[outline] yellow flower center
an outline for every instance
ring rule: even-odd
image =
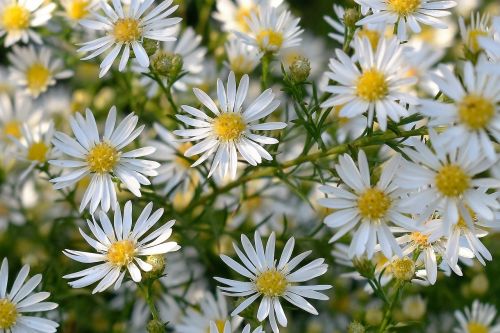
[[[358,79],[356,87],[356,92],[359,97],[366,101],[371,102],[377,101],[382,99],[388,94],[389,90],[385,75],[379,71],[375,69],[371,69],[364,72]]]
[[[478,37],[481,37],[488,36],[488,32],[478,29],[473,29],[469,31],[467,40],[469,48],[475,53],[479,52],[482,48],[479,44]]]
[[[357,202],[359,211],[362,217],[367,219],[374,220],[379,219],[385,216],[391,204],[390,198],[382,191],[378,189],[374,188],[370,188],[360,195]]]
[[[45,89],[48,85],[51,74],[50,70],[47,67],[40,63],[36,63],[27,69],[26,74],[27,85],[30,90],[35,92],[39,92]]]
[[[119,152],[113,147],[109,143],[103,142],[94,146],[89,152],[86,159],[89,166],[91,172],[98,173],[107,173],[111,172],[119,160],[120,156]]]
[[[367,38],[369,41],[373,49],[376,49],[379,42],[380,37],[380,33],[378,31],[365,28],[362,28],[357,32],[359,37],[362,38]]]
[[[250,18],[251,14],[255,10],[255,6],[242,6],[236,11],[235,20],[238,24],[242,30],[243,32],[247,32],[250,30],[247,22],[247,18]]]
[[[273,297],[282,296],[285,292],[288,286],[288,282],[284,274],[276,270],[269,270],[260,274],[257,278],[255,282],[257,291],[266,296]]]
[[[470,181],[470,177],[465,173],[461,167],[456,165],[449,164],[442,167],[438,172],[435,178],[436,186],[439,192],[445,196],[450,197],[457,197],[463,194],[469,187]]]
[[[483,324],[471,321],[467,325],[468,333],[487,333],[489,332],[489,328]]]
[[[388,0],[388,5],[391,10],[396,13],[400,16],[406,16],[415,12],[418,10],[421,4],[421,0]]]
[[[230,59],[230,64],[231,70],[235,72],[236,74],[241,75],[252,72],[253,66],[253,65],[251,61],[244,56],[242,55],[237,55],[237,56]]]
[[[5,123],[3,131],[6,137],[7,136],[12,136],[18,139],[21,138],[22,135],[20,123],[19,121],[14,120],[6,123]]]
[[[142,30],[140,26],[140,22],[138,20],[131,18],[125,18],[123,19],[118,19],[115,23],[114,27],[113,34],[116,40],[123,43],[128,43],[139,40],[142,34]]]
[[[74,20],[79,20],[85,17],[89,14],[88,6],[90,1],[88,0],[73,0],[66,9],[66,10],[68,17]]]
[[[217,329],[217,332],[222,333],[224,332],[224,329],[226,321],[224,320],[219,319],[214,321],[215,324]],[[210,326],[208,326],[206,330],[206,333],[210,333]]]
[[[46,160],[47,154],[49,147],[43,142],[35,142],[28,148],[28,152],[27,157],[30,161],[37,161],[43,164]]]
[[[16,323],[18,313],[15,305],[7,299],[0,299],[0,329],[8,329],[15,325]]]
[[[16,4],[11,5],[6,7],[3,12],[2,19],[2,23],[6,31],[10,31],[21,30],[28,28],[30,24],[30,12],[24,7],[20,5]]]
[[[395,278],[399,280],[405,281],[409,281],[412,279],[415,272],[415,263],[411,259],[407,257],[402,257],[404,258],[398,258],[392,261],[391,264],[391,271]]]
[[[410,234],[410,238],[413,243],[417,245],[417,247],[422,248],[420,249],[425,248],[429,246],[429,236],[421,233],[419,232],[413,232]]]
[[[193,146],[190,142],[186,142],[182,144],[177,148],[178,155],[181,155],[175,157],[175,163],[184,168],[188,169],[190,168],[191,164],[187,158],[183,157],[183,156],[186,151]],[[196,159],[196,156],[191,157]]]
[[[259,32],[256,38],[258,44],[260,48],[264,50],[268,50],[270,49],[275,50],[279,49],[282,45],[284,40],[283,35],[281,32],[277,32],[273,30],[269,29],[267,29]]]
[[[216,118],[213,123],[213,128],[215,133],[219,140],[224,141],[230,141],[238,139],[246,129],[246,125],[241,115],[242,114],[229,112],[227,113],[223,113]]]
[[[489,100],[480,95],[470,94],[463,99],[458,106],[458,114],[461,122],[467,125],[470,129],[475,130],[482,129],[486,127],[494,116],[495,112],[495,105]]]
[[[112,264],[119,267],[128,265],[134,258],[135,250],[135,246],[133,242],[129,240],[121,240],[123,241],[118,241],[114,243],[110,246],[108,250],[107,257],[108,261]]]

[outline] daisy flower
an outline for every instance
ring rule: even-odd
[[[432,129],[429,136],[434,149],[432,150],[422,142],[418,140],[414,140],[411,147],[403,148],[404,153],[412,160],[404,162],[395,183],[399,187],[412,191],[409,196],[403,199],[402,205],[408,212],[419,214],[425,220],[437,210],[444,219],[446,231],[459,221],[459,211],[464,211],[466,206],[473,210],[481,218],[491,221],[494,217],[494,212],[500,208],[500,203],[486,193],[482,188],[490,188],[495,189],[500,187],[500,181],[492,178],[478,178],[477,175],[489,169],[496,162],[486,159],[483,155],[478,156],[466,147],[452,148],[446,145],[440,145],[437,135]]]
[[[191,118],[184,115],[175,115],[179,120],[189,126],[196,127],[192,129],[186,129],[173,131],[178,136],[187,137],[186,141],[201,141],[190,148],[183,154],[187,157],[202,154],[192,166],[197,166],[214,154],[209,176],[219,167],[222,178],[229,173],[232,178],[236,177],[238,159],[237,152],[249,163],[254,166],[262,162],[262,158],[272,161],[272,156],[258,144],[277,144],[278,140],[258,134],[253,133],[253,131],[264,131],[283,129],[287,124],[279,122],[255,123],[259,120],[269,115],[278,108],[280,101],[274,99],[274,95],[271,89],[266,90],[252,103],[247,107],[243,105],[248,93],[249,81],[248,75],[244,75],[237,88],[234,71],[229,73],[226,89],[221,80],[217,79],[217,91],[218,101],[217,105],[203,90],[194,87],[193,91],[197,98],[215,117],[211,117],[204,112],[191,106],[183,105],[182,109],[195,118]]]
[[[494,333],[500,333],[500,324],[494,324],[494,321],[497,314],[497,311],[494,305],[479,302],[477,299],[473,303],[471,308],[465,308],[463,312],[459,311],[455,311],[455,317],[459,323],[460,327],[454,328],[453,333],[479,333],[483,332]]]
[[[73,76],[73,71],[64,69],[62,60],[53,58],[52,53],[49,48],[41,47],[38,51],[31,45],[28,47],[23,47],[13,46],[13,52],[8,54],[8,58],[12,65],[9,69],[10,73],[9,78],[13,81],[20,87],[26,90],[28,94],[35,98],[46,91],[51,86],[55,85],[57,80],[66,79]]]
[[[332,228],[339,229],[329,242],[335,242],[350,231],[357,227],[350,245],[350,252],[351,258],[365,254],[371,259],[375,252],[376,245],[379,244],[383,253],[387,258],[391,258],[394,254],[403,255],[388,225],[391,222],[401,227],[413,230],[417,229],[415,221],[404,215],[400,205],[400,197],[403,193],[394,185],[394,178],[399,168],[401,157],[397,154],[384,165],[380,179],[376,185],[371,185],[369,165],[364,151],[360,150],[358,156],[358,167],[347,153],[339,157],[339,163],[335,168],[344,185],[337,187],[326,185],[319,189],[330,197],[318,199],[319,205],[336,210],[324,219],[326,225]]]
[[[24,43],[28,43],[30,39],[39,44],[42,44],[42,40],[38,34],[30,28],[40,27],[44,25],[51,19],[52,13],[56,7],[56,4],[51,2],[44,2],[44,0],[0,0],[0,37],[5,36],[4,46],[8,47],[16,43],[20,40]]]
[[[225,294],[235,297],[247,297],[230,315],[236,316],[258,299],[261,298],[257,313],[257,319],[261,322],[268,318],[274,333],[279,332],[278,324],[286,328],[288,322],[280,301],[280,297],[297,307],[317,316],[317,311],[305,298],[324,300],[330,299],[318,291],[330,289],[331,285],[300,285],[300,283],[313,279],[324,274],[328,268],[323,259],[317,259],[305,266],[296,270],[297,267],[312,251],[304,252],[290,260],[295,242],[294,238],[290,238],[285,245],[279,261],[275,261],[275,233],[270,234],[265,250],[260,235],[255,231],[255,247],[244,234],[240,236],[244,251],[244,254],[236,244],[232,244],[243,265],[222,253],[221,258],[229,267],[250,280],[246,282],[216,277],[216,280],[227,286],[219,287]]]
[[[230,333],[234,332],[234,328],[232,327],[231,322],[228,321],[220,323],[211,321],[210,324],[210,328],[209,333]],[[242,333],[250,333],[251,329],[250,324],[246,325],[242,331]],[[251,332],[254,333],[265,333],[262,328],[261,325]]]
[[[434,71],[436,65],[443,57],[445,52],[444,49],[437,49],[425,42],[421,41],[413,41],[408,43],[404,50],[405,56],[409,66],[406,76],[417,78],[417,83],[416,87],[422,90],[416,92],[421,94],[434,97],[439,92],[439,88],[437,86],[431,79],[428,74]]]
[[[245,33],[237,31],[233,32],[245,43],[257,47],[264,53],[276,53],[283,49],[298,46],[301,41],[300,35],[303,31],[298,24],[300,20],[299,18],[294,18],[289,10],[280,10],[274,7],[268,5],[264,5],[259,8],[258,13],[252,12],[247,21],[249,27],[249,31]]]
[[[167,28],[179,23],[182,18],[166,18],[177,9],[178,5],[170,7],[173,0],[165,0],[151,10],[154,0],[141,1],[137,0],[131,0],[130,6],[122,6],[123,0],[112,0],[112,7],[105,1],[100,1],[100,6],[105,16],[94,12],[90,18],[81,20],[80,24],[89,29],[102,32],[105,36],[83,43],[78,52],[91,52],[81,60],[91,59],[111,49],[100,65],[101,70],[98,77],[102,77],[108,72],[116,58],[122,53],[119,65],[119,72],[124,70],[130,57],[131,49],[140,65],[144,67],[149,67],[149,58],[142,44],[144,39],[148,39],[160,41],[175,41],[171,30]]]
[[[100,203],[102,209],[107,212],[110,207],[114,209],[116,202],[116,193],[112,176],[116,177],[136,196],[141,197],[140,189],[141,185],[150,185],[150,181],[144,176],[157,176],[155,169],[161,165],[156,162],[137,158],[152,154],[156,150],[152,147],[144,147],[125,152],[121,151],[138,137],[144,128],[144,125],[134,130],[139,118],[131,113],[115,127],[116,119],[116,107],[112,106],[105,124],[104,135],[100,137],[96,122],[91,110],[87,109],[85,120],[79,112],[75,117],[70,117],[70,124],[74,133],[76,140],[61,132],[55,132],[53,143],[58,150],[70,157],[70,159],[64,159],[50,160],[49,163],[57,167],[72,170],[62,175],[50,180],[56,189],[64,188],[75,184],[84,177],[90,175],[90,184],[86,190],[80,206],[80,212],[90,203],[90,212],[94,212]]]
[[[231,39],[225,44],[225,48],[227,57],[227,61],[225,63],[226,67],[233,71],[237,76],[241,76],[245,74],[250,74],[259,65],[262,54],[256,47],[245,44],[239,39]]]
[[[65,275],[64,278],[71,279],[69,285],[74,288],[82,288],[99,281],[92,293],[102,292],[114,284],[114,290],[118,289],[128,271],[133,281],[137,283],[142,280],[141,271],[146,272],[152,270],[153,266],[140,258],[151,255],[158,255],[176,251],[180,249],[176,242],[166,242],[172,233],[172,227],[176,221],[172,220],[146,235],[163,215],[163,209],[159,209],[152,213],[153,203],[147,204],[134,224],[132,220],[132,201],[126,201],[122,215],[119,206],[114,213],[113,225],[104,211],[99,211],[98,216],[100,222],[87,220],[88,226],[94,238],[90,237],[83,231],[79,229],[86,242],[97,252],[85,252],[66,249],[63,253],[73,260],[84,263],[100,263],[92,267],[75,273]]]
[[[28,276],[30,269],[28,265],[23,266],[19,272],[11,287],[10,292],[7,292],[8,278],[8,260],[4,257],[0,270],[0,330],[3,332],[26,332],[47,333],[56,332],[59,324],[51,320],[43,318],[27,315],[31,312],[39,313],[52,310],[58,307],[58,304],[51,302],[44,302],[51,294],[47,292],[33,292],[40,283],[42,279],[42,275],[38,274],[25,281]]]
[[[457,77],[449,68],[443,65],[439,67],[441,75],[431,75],[433,80],[451,103],[445,103],[432,100],[424,100],[418,112],[430,117],[429,126],[445,126],[445,130],[440,136],[441,144],[453,149],[460,147],[465,148],[476,155],[485,155],[494,162],[497,158],[494,145],[500,142],[500,76],[478,69],[485,60],[481,59],[476,67],[470,62],[465,62],[462,78]]]
[[[481,51],[481,46],[479,43],[479,37],[492,37],[492,32],[490,28],[490,18],[488,14],[482,15],[478,12],[470,14],[470,24],[466,25],[463,17],[459,16],[459,25],[460,33],[464,46],[471,52],[475,54]]]
[[[323,107],[342,106],[339,116],[353,118],[368,111],[368,126],[372,125],[375,112],[381,129],[385,131],[387,127],[387,117],[397,122],[401,117],[410,115],[404,104],[417,105],[419,100],[405,91],[405,87],[417,82],[416,78],[404,77],[408,67],[403,55],[403,48],[395,38],[381,39],[375,51],[367,38],[356,38],[354,43],[355,55],[351,58],[340,49],[336,50],[337,59],[331,57],[329,67],[331,71],[326,73],[328,78],[339,84],[333,85],[328,85],[324,90],[335,95],[326,100],[321,106]],[[359,65],[355,64],[359,60]]]
[[[493,63],[489,66],[487,66],[487,71],[492,70],[498,74],[500,74],[499,66],[497,64],[500,60],[500,16],[498,16],[493,19],[493,36],[478,36],[478,42],[481,47],[485,50]]]
[[[90,16],[92,11],[98,6],[99,0],[61,0],[61,4],[64,10],[63,15],[71,21],[78,21],[86,18]]]
[[[407,25],[415,33],[420,33],[422,30],[420,24],[429,25],[435,28],[445,29],[448,27],[439,19],[452,14],[446,10],[456,6],[456,1],[428,0],[355,0],[356,3],[372,8],[372,13],[357,22],[357,25],[363,25],[369,23],[384,23],[390,25],[397,25],[397,35],[399,40],[407,41]]]

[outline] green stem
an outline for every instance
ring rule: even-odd
[[[389,302],[387,306],[385,311],[383,320],[381,324],[378,332],[380,333],[384,333],[388,327],[391,323],[392,319],[392,314],[394,307],[396,304],[399,298],[401,292],[404,286],[404,282],[399,282],[398,280],[397,284],[397,288]]]
[[[160,88],[167,98],[168,101],[174,112],[178,112],[178,108],[173,98],[172,91],[172,87],[175,82],[175,80],[174,80],[166,86],[165,85],[163,81],[157,73],[156,73],[150,68],[151,73],[147,73],[143,74],[154,80],[158,84]]]
[[[147,280],[146,284],[145,289],[144,288],[146,303],[147,303],[151,313],[154,320],[156,320],[160,321],[160,317],[157,309],[154,303],[152,292],[152,282]]]
[[[261,61],[262,67],[261,87],[263,90],[268,88],[270,69],[270,63],[273,55],[269,52],[266,52],[262,57]]]

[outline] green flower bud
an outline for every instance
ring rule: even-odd
[[[309,77],[311,69],[310,63],[308,59],[304,57],[300,56],[297,56],[289,67],[291,80],[295,82],[296,83],[300,83],[305,81]]]
[[[146,258],[146,263],[147,263],[153,266],[152,270],[148,272],[146,272],[146,276],[150,278],[156,278],[160,277],[163,273],[166,265],[166,261],[164,255],[151,255]]]
[[[150,333],[164,333],[165,331],[165,324],[157,320],[156,320],[152,319],[154,320],[149,321],[146,327],[147,332]]]
[[[157,51],[159,46],[159,42],[154,40],[149,39],[145,39],[142,45],[143,45],[144,48],[148,56],[152,56]]]
[[[356,22],[360,20],[360,15],[359,11],[355,8],[350,8],[345,11],[343,19],[346,26],[351,28],[355,27],[356,23]]]
[[[369,260],[365,257],[354,257],[352,261],[355,269],[360,273],[360,275],[366,278],[371,279],[374,277],[374,272],[375,268],[371,260]]]
[[[183,59],[181,55],[171,53],[166,51],[158,50],[151,58],[151,65],[155,71],[159,74],[167,77],[172,80],[178,76],[182,70],[183,66]]]
[[[413,260],[407,257],[399,258],[392,261],[391,265],[390,263],[392,273],[397,280],[404,281],[410,281],[413,277],[415,273],[415,264]]]
[[[353,322],[349,324],[348,329],[348,333],[364,333],[365,331],[365,327],[360,323],[356,321],[353,321]]]

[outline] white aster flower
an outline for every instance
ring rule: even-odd
[[[360,4],[372,8],[372,13],[364,18],[357,22],[357,25],[363,25],[369,23],[383,23],[391,25],[397,25],[397,34],[399,39],[403,41],[407,41],[407,24],[414,33],[420,33],[422,29],[419,23],[441,29],[446,29],[447,25],[442,22],[440,18],[451,15],[451,12],[445,10],[452,8],[457,5],[455,1],[432,0],[354,0]]]
[[[329,242],[335,242],[350,231],[357,227],[350,245],[350,257],[360,256],[366,253],[369,259],[373,257],[377,244],[379,244],[383,253],[387,258],[391,258],[394,254],[401,256],[402,252],[389,228],[388,224],[392,222],[398,226],[413,230],[417,230],[415,221],[404,215],[400,205],[400,197],[403,193],[393,183],[395,175],[398,171],[401,159],[400,155],[396,155],[385,164],[379,182],[375,185],[371,185],[369,165],[364,151],[360,150],[358,156],[358,166],[356,166],[352,158],[347,154],[339,157],[339,163],[335,168],[344,185],[337,187],[327,185],[320,187],[321,191],[331,196],[319,199],[319,204],[328,208],[335,209],[333,213],[327,216],[324,221],[329,227],[339,229]]]
[[[167,242],[172,233],[172,227],[176,221],[172,220],[146,235],[163,215],[163,209],[159,209],[152,213],[153,203],[147,203],[134,225],[132,221],[132,201],[127,201],[124,206],[123,216],[118,206],[114,213],[113,225],[104,211],[98,211],[99,222],[87,220],[87,224],[94,238],[90,237],[79,228],[81,234],[87,242],[96,252],[85,252],[66,249],[63,253],[71,259],[84,263],[100,263],[92,267],[75,273],[65,275],[64,278],[73,280],[68,283],[74,288],[82,288],[99,281],[92,293],[102,292],[114,284],[114,288],[118,290],[128,270],[133,281],[137,283],[142,280],[141,270],[146,273],[154,267],[140,258],[151,255],[160,255],[176,251],[180,249],[176,242]]]
[[[197,166],[214,154],[209,176],[219,167],[222,177],[229,173],[232,178],[236,177],[238,159],[237,152],[249,163],[254,166],[262,162],[262,158],[272,161],[272,156],[258,144],[277,144],[278,140],[258,134],[253,133],[253,131],[265,131],[281,129],[286,127],[286,123],[278,122],[257,123],[258,120],[267,116],[277,109],[280,103],[275,97],[271,89],[267,89],[252,103],[247,107],[243,106],[248,91],[249,83],[248,75],[243,76],[237,89],[234,71],[229,73],[226,88],[220,79],[217,80],[218,105],[202,90],[194,88],[193,91],[197,98],[215,117],[210,117],[204,112],[191,106],[183,105],[182,109],[196,118],[192,118],[182,115],[175,116],[186,125],[196,127],[192,129],[176,130],[174,134],[184,137],[188,137],[187,141],[201,141],[186,151],[184,156],[189,157],[199,154],[203,154],[192,166]]]
[[[463,17],[459,17],[459,25],[461,38],[464,45],[468,50],[474,54],[481,51],[481,46],[479,43],[479,37],[493,37],[492,29],[491,31],[490,26],[490,17],[488,14],[482,15],[478,12],[470,14],[470,22],[467,26]]]
[[[209,333],[230,333],[234,332],[234,328],[229,321],[224,322],[220,323],[211,321],[213,322],[210,322],[210,327]],[[251,329],[250,324],[246,325],[242,331],[242,333],[250,333]],[[261,326],[260,326],[251,332],[254,333],[265,333],[263,330]],[[205,332],[207,331],[202,331]]]
[[[333,106],[330,112],[330,117],[336,126],[335,134],[337,142],[343,143],[347,140],[353,140],[361,136],[366,129],[367,119],[364,115],[359,115],[356,117],[349,118],[340,116],[340,111],[342,110],[342,106]]]
[[[137,158],[152,154],[156,150],[152,147],[144,147],[125,152],[121,151],[138,137],[144,128],[144,125],[134,130],[139,118],[131,113],[115,127],[116,119],[116,107],[112,107],[109,113],[105,124],[104,135],[100,137],[96,122],[91,110],[87,109],[85,120],[79,112],[75,117],[70,117],[70,124],[74,133],[76,140],[61,132],[55,132],[53,143],[58,150],[73,159],[55,160],[48,161],[53,165],[64,169],[68,167],[71,171],[50,180],[58,190],[75,184],[81,179],[88,175],[91,177],[90,184],[86,190],[80,205],[81,212],[90,202],[90,211],[94,212],[100,203],[102,209],[107,212],[110,207],[114,209],[116,202],[116,192],[112,177],[116,177],[136,196],[141,197],[140,189],[141,185],[150,185],[150,181],[144,176],[157,176],[155,169],[161,165],[156,162]]]
[[[41,38],[32,28],[43,26],[51,19],[52,13],[56,7],[56,4],[51,2],[46,3],[44,0],[0,0],[0,37],[5,36],[4,46],[8,47],[14,44],[20,40],[25,43],[28,43],[30,39],[39,44],[43,44]]]
[[[262,52],[273,53],[279,52],[280,50],[300,45],[301,40],[300,36],[303,31],[298,24],[300,20],[299,18],[294,18],[289,10],[280,10],[274,7],[268,5],[264,5],[259,8],[258,13],[252,12],[247,21],[249,28],[249,32],[245,33],[244,32],[234,31],[237,36],[245,43],[259,48]]]
[[[25,282],[31,268],[27,265],[23,266],[19,272],[11,287],[10,292],[7,292],[8,278],[8,260],[4,257],[0,270],[0,331],[5,333],[10,332],[25,332],[48,333],[56,332],[59,324],[51,320],[39,317],[28,315],[31,312],[38,313],[52,310],[57,308],[58,304],[51,302],[42,302],[51,295],[47,292],[33,292],[40,283],[42,279],[42,274],[37,274]]]
[[[238,77],[244,74],[251,74],[255,68],[259,65],[262,54],[256,47],[244,43],[239,39],[231,39],[225,44],[225,48],[227,57],[227,62],[225,62],[226,67],[235,72]]]
[[[105,1],[100,1],[100,6],[105,16],[94,12],[91,18],[81,20],[80,24],[89,29],[103,32],[105,36],[82,44],[82,47],[77,51],[84,52],[92,52],[82,60],[92,59],[112,48],[100,65],[101,70],[98,77],[102,77],[108,72],[116,58],[122,53],[119,65],[119,72],[124,70],[130,57],[131,48],[140,65],[147,68],[150,63],[149,58],[142,44],[144,39],[149,39],[159,41],[173,41],[172,31],[167,28],[180,22],[182,18],[166,18],[177,9],[178,5],[170,7],[172,0],[164,0],[157,6],[151,9],[155,0],[132,0],[129,6],[124,7],[121,0],[112,0],[112,7]]]
[[[99,0],[61,0],[61,4],[64,10],[62,14],[65,17],[70,21],[75,22],[86,18],[90,16],[92,11],[95,10],[99,3]]]
[[[417,105],[419,100],[405,91],[406,87],[416,82],[416,78],[405,76],[408,66],[403,56],[403,48],[395,38],[385,39],[380,39],[377,49],[374,51],[368,38],[355,38],[355,55],[351,58],[340,49],[336,50],[337,59],[331,57],[329,67],[331,71],[326,73],[327,77],[338,83],[334,85],[328,85],[324,91],[334,94],[321,105],[323,107],[342,106],[339,116],[353,118],[368,111],[368,126],[372,125],[375,112],[381,129],[385,131],[387,127],[387,117],[397,122],[401,116],[408,116],[409,113],[404,104]],[[355,63],[359,60],[359,66]]]
[[[429,44],[423,41],[416,40],[408,43],[404,50],[405,58],[409,65],[406,75],[409,77],[417,78],[418,81],[416,87],[417,88],[421,89],[421,94],[434,97],[439,91],[439,87],[433,82],[429,76],[429,73],[433,72],[436,65],[443,57],[445,53],[444,49],[441,48],[437,49],[433,47]]]
[[[478,36],[478,42],[481,47],[485,50],[493,63],[488,66],[484,66],[487,71],[493,71],[500,75],[500,69],[498,65],[500,61],[500,16],[493,17],[493,29],[492,36]]]
[[[256,318],[261,322],[268,318],[274,333],[279,332],[278,323],[285,328],[288,322],[280,301],[282,298],[299,308],[317,316],[317,311],[305,298],[324,300],[330,299],[318,291],[330,289],[331,285],[300,285],[300,283],[313,279],[324,274],[328,268],[323,259],[317,259],[305,266],[296,270],[295,269],[312,251],[302,253],[290,260],[295,242],[294,238],[290,238],[285,245],[279,261],[275,261],[275,233],[270,234],[265,250],[260,236],[256,231],[254,237],[255,243],[254,247],[245,235],[241,235],[241,241],[244,250],[244,254],[236,244],[232,244],[243,265],[222,253],[221,258],[229,267],[250,280],[246,282],[216,277],[215,279],[227,286],[219,287],[225,294],[235,297],[248,297],[232,312],[232,316],[238,315],[260,297],[261,299]]]
[[[495,318],[497,314],[497,311],[494,305],[479,302],[477,299],[473,303],[471,308],[465,308],[463,312],[459,311],[455,311],[455,316],[459,323],[460,327],[454,328],[453,333],[480,333],[484,332],[491,333],[500,333],[500,324],[494,324]]]
[[[10,73],[9,78],[13,81],[20,87],[26,90],[28,94],[35,98],[46,91],[51,86],[56,85],[56,80],[66,79],[74,75],[72,70],[64,70],[62,60],[53,58],[51,50],[45,47],[41,47],[38,51],[31,45],[28,47],[23,47],[13,46],[13,52],[8,54],[8,58],[12,65],[9,69]]]
[[[494,162],[497,158],[494,145],[500,142],[500,76],[478,69],[482,63],[481,58],[477,67],[469,62],[465,62],[462,78],[456,77],[449,68],[443,65],[439,67],[441,75],[432,75],[433,80],[451,103],[444,103],[433,100],[422,101],[419,112],[430,117],[429,126],[445,126],[445,130],[440,137],[440,144],[445,145],[451,149],[460,147],[468,149],[474,155],[485,155]]]

